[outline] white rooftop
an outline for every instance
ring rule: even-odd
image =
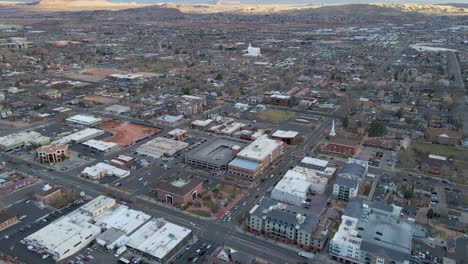
[[[127,246],[131,247],[159,259],[163,259],[167,254],[187,237],[191,234],[192,231],[183,227],[167,222],[162,219],[155,219],[151,220],[135,232],[130,236],[130,240],[127,242]]]
[[[101,118],[97,118],[93,116],[85,115],[76,115],[66,119],[66,121],[80,124],[87,125],[92,125],[101,122],[102,120]]]
[[[307,164],[320,167],[325,167],[327,166],[329,162],[325,160],[318,159],[309,157],[304,157],[301,162]]]
[[[299,133],[300,132],[292,131],[288,131],[278,130],[271,136],[281,138],[292,138],[296,137]]]
[[[103,152],[115,147],[119,145],[118,144],[113,142],[107,142],[99,140],[90,139],[88,141],[81,143],[86,146]]]
[[[271,155],[273,151],[280,147],[282,143],[272,139],[270,139],[265,135],[258,138],[250,144],[237,154],[237,156],[242,158],[261,162],[266,159],[270,155]]]
[[[61,139],[55,141],[51,143],[54,144],[67,144],[74,141],[79,141],[83,139],[88,138],[94,135],[104,134],[104,131],[99,129],[91,128],[87,128],[85,129],[77,132],[61,138]]]
[[[131,209],[124,205],[117,205],[106,211],[95,219],[95,225],[99,226],[103,228],[108,229],[112,227],[120,230],[124,232],[128,235],[141,226],[152,217],[142,212]]]

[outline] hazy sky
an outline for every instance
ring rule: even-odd
[[[241,3],[248,4],[271,4],[290,3],[299,4],[297,3],[324,4],[343,4],[350,3],[348,4],[365,3],[434,3],[438,4],[445,3],[467,3],[468,0],[403,0],[405,1],[399,0],[240,0]],[[216,0],[107,0],[113,2],[125,2],[148,3],[165,3],[169,2],[173,3],[204,4],[210,4],[215,3]],[[38,0],[0,0],[1,1],[28,2],[34,2]]]

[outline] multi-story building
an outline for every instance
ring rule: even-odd
[[[228,164],[235,158],[240,149],[246,144],[242,141],[233,140],[227,139],[218,139],[214,141],[207,142],[196,148],[188,152],[185,156],[185,163],[194,166],[204,168],[215,171],[226,171],[228,168]]]
[[[283,155],[283,142],[271,139],[269,139],[265,134],[254,141],[237,154],[235,159],[229,163],[228,167],[229,173],[239,176],[249,180],[255,180],[266,171],[279,163]]]
[[[268,198],[264,198],[249,211],[249,216],[246,222],[247,230],[253,233],[263,235],[268,238],[274,239],[283,243],[293,244],[306,250],[310,250],[321,251],[326,243],[328,236],[328,231],[332,223],[323,216],[321,217],[310,212],[311,211],[300,207],[284,204]]]
[[[289,131],[277,130],[276,132],[272,134],[272,138],[275,139],[283,141],[285,144],[294,145],[298,143],[301,139],[299,132],[293,131]]]
[[[402,208],[397,206],[371,202],[359,198],[355,198],[348,203],[348,205],[342,217],[342,222],[338,230],[330,242],[329,253],[333,259],[343,263],[382,264],[397,264],[410,263],[411,257],[412,233],[412,223],[404,220],[400,218]]]
[[[59,145],[51,145],[40,147],[36,150],[37,152],[38,158],[41,163],[53,163],[60,162],[66,159],[70,156],[70,153],[69,148],[67,144],[63,144]]]
[[[355,159],[350,159],[347,164],[345,164],[339,173],[333,187],[333,195],[337,198],[341,200],[347,201],[352,198],[357,196],[363,178],[366,176],[368,168],[368,162]]]

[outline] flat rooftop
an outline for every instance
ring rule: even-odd
[[[126,245],[146,254],[162,260],[172,249],[176,247],[186,238],[190,235],[192,231],[183,227],[167,222],[162,219],[153,219],[147,223],[131,235],[130,238]]]
[[[267,138],[266,135],[258,138],[253,142],[246,147],[240,152],[237,155],[237,157],[261,162],[267,158],[270,155],[278,148],[281,146],[281,143],[275,140]]]
[[[102,214],[95,218],[95,225],[108,229],[112,227],[120,230],[126,233],[127,235],[131,233],[150,219],[152,217],[142,212],[130,209],[126,206],[122,205],[116,205]]]
[[[198,147],[191,151],[186,154],[186,158],[192,159],[218,165],[226,165],[235,158],[232,149],[233,147],[238,146],[242,147],[245,146],[245,142],[225,139],[218,139],[211,142],[207,142]]]

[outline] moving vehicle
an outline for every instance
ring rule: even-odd
[[[315,258],[315,254],[314,253],[310,253],[305,251],[300,251],[298,254],[299,256],[310,259],[314,259]]]

